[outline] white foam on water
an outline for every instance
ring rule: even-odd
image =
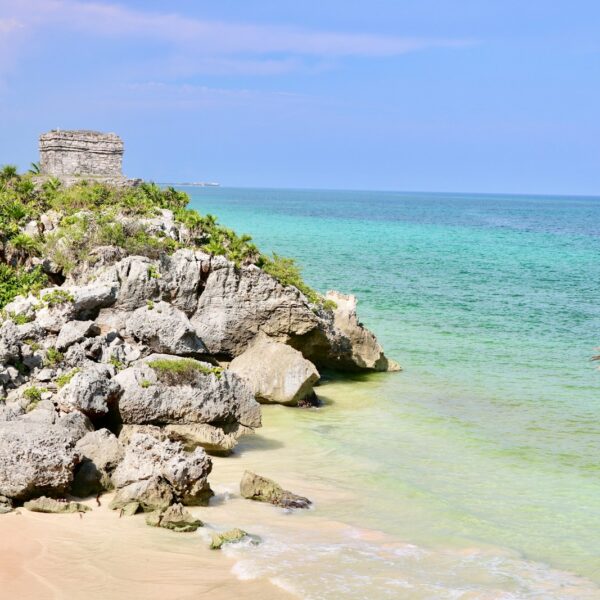
[[[435,550],[420,548],[412,544],[376,543],[364,540],[359,530],[338,532],[338,544],[319,537],[318,532],[295,533],[287,539],[278,532],[265,534],[262,545],[237,544],[226,547],[226,555],[237,560],[231,572],[242,581],[266,577],[277,586],[307,600],[359,599],[396,600],[400,599],[471,600],[525,600],[529,599],[566,600],[577,598],[588,600],[600,598],[600,589],[589,581],[550,568],[544,564],[527,561],[501,550],[469,548],[461,551],[454,549]]]

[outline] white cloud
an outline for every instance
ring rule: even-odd
[[[371,34],[316,31],[280,26],[232,23],[191,18],[175,13],[134,10],[118,4],[69,0],[0,0],[0,41],[4,31],[13,31],[20,27],[25,30],[58,30],[82,32],[94,36],[129,39],[134,38],[163,43],[171,60],[197,72],[276,74],[302,68],[314,61],[328,61],[350,57],[390,57],[434,47],[454,47],[468,44],[468,41],[403,37]]]

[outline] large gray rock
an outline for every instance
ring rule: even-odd
[[[152,506],[152,502],[148,500],[148,489],[159,487],[165,482],[172,495],[172,500],[188,505],[206,505],[212,493],[207,478],[212,468],[212,462],[203,449],[198,448],[192,452],[185,452],[181,444],[169,441],[160,441],[151,435],[136,433],[130,440],[125,449],[124,458],[113,473],[112,480],[117,492],[113,503],[115,507],[136,501],[143,505],[144,510],[163,508],[168,499],[167,489],[163,485],[159,505]]]
[[[70,382],[63,387],[57,395],[56,401],[60,408],[66,411],[77,409],[92,419],[106,416],[116,401],[120,392],[120,388],[117,382],[110,378],[110,371],[105,365],[93,365],[85,368],[74,375]]]
[[[18,326],[9,319],[7,319],[0,325],[0,365],[5,365],[18,359],[20,355],[20,350],[19,343],[21,339]]]
[[[162,297],[189,316],[195,312],[203,285],[203,279],[208,273],[210,269],[210,256],[201,252],[189,250],[179,250],[171,256],[165,255],[160,260],[161,285]]]
[[[279,403],[287,405],[296,405],[301,401],[313,395],[313,387],[319,379],[319,374],[315,366],[309,361],[303,358],[300,352],[283,343],[274,341],[261,335],[244,353],[234,359],[229,366],[229,370],[243,378],[248,384],[259,401],[267,403]]]
[[[67,491],[72,481],[74,469],[78,460],[75,451],[76,438],[69,429],[61,426],[53,426],[46,423],[18,420],[0,423],[0,495],[17,500],[24,500],[44,494],[51,496],[61,496]]]
[[[69,321],[61,328],[56,341],[56,347],[59,351],[63,351],[73,344],[83,341],[88,336],[95,332],[95,325],[93,321],[89,320],[87,321]]]
[[[104,490],[113,489],[111,475],[124,456],[124,448],[115,435],[106,429],[101,429],[89,433],[79,440],[76,445],[75,450],[81,461],[76,471],[71,490],[74,495],[81,497],[99,493]]]
[[[160,291],[160,279],[155,276],[158,266],[156,262],[144,257],[132,256],[124,259],[106,272],[103,279],[117,281],[119,285],[118,297],[114,306],[123,311],[132,311],[146,304],[146,300],[153,299],[158,299]]]
[[[234,357],[242,353],[260,331],[273,338],[285,341],[290,336],[300,336],[306,334],[319,325],[318,318],[310,308],[305,297],[295,287],[284,287],[263,271],[255,267],[246,267],[238,269],[225,260],[214,264],[205,284],[205,288],[199,300],[196,312],[190,320],[211,354],[221,354]]]
[[[178,361],[176,357],[161,355],[151,355],[136,365],[122,371],[115,377],[115,381],[122,387],[123,393],[119,401],[119,411],[124,424],[151,424],[162,425],[166,424],[223,423],[236,423],[249,427],[259,427],[261,423],[260,408],[249,388],[237,375],[227,372],[211,372],[212,368],[209,364],[192,361],[208,372],[198,371],[194,373],[194,379],[175,385],[162,382],[156,370],[150,366],[157,360]]]
[[[196,333],[185,313],[166,302],[158,302],[137,309],[129,315],[126,326],[128,334],[148,346],[153,352],[180,355],[206,353],[206,349]]]

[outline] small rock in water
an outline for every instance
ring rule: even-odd
[[[166,528],[176,532],[193,532],[203,525],[202,521],[193,517],[190,512],[185,509],[182,504],[174,504],[166,509],[155,511],[147,515],[146,520],[146,524],[150,526]]]
[[[270,503],[285,508],[308,508],[312,503],[309,499],[295,494],[282,488],[276,482],[246,470],[240,484],[240,491],[243,497],[248,499]]]
[[[238,528],[233,529],[222,533],[213,533],[210,548],[214,550],[221,549],[223,545],[240,542],[248,538],[251,540],[252,544],[256,545],[261,542],[257,536],[251,535],[244,531]]]
[[[24,507],[32,512],[49,513],[81,513],[90,511],[91,508],[79,502],[73,502],[61,501],[43,496],[24,503]]]

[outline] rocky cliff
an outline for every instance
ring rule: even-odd
[[[59,497],[71,491],[81,496],[116,487],[115,508],[126,510],[161,510],[175,503],[205,504],[211,494],[208,478],[212,465],[208,453],[227,454],[233,450],[240,436],[262,425],[260,402],[315,404],[314,388],[322,368],[356,371],[384,371],[398,368],[385,356],[374,335],[357,320],[355,299],[335,292],[322,297],[303,282],[291,260],[263,256],[246,236],[240,236],[185,207],[187,196],[146,184],[135,190],[121,190],[87,183],[67,190],[51,186],[36,189],[15,173],[0,180],[0,305],[0,504],[9,505],[42,495]]]

